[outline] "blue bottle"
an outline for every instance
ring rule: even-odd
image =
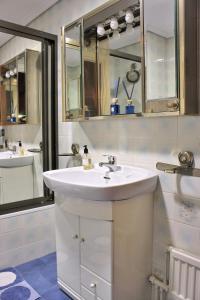
[[[134,114],[135,112],[135,106],[133,105],[133,101],[132,100],[128,100],[127,102],[126,109],[126,114]]]
[[[116,115],[120,114],[120,105],[118,103],[118,99],[117,98],[113,98],[112,101],[111,105],[110,106],[110,114],[112,115]]]

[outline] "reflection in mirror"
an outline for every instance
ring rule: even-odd
[[[116,83],[119,79],[119,85],[117,98],[119,99],[119,103],[121,108],[120,112],[123,114],[126,113],[125,108],[127,104],[127,100],[132,100],[135,107],[135,112],[141,112],[142,108],[141,82],[140,73],[141,75],[141,46],[140,42],[141,38],[141,33],[140,28],[139,26],[129,29],[122,33],[119,37],[109,41],[110,55],[110,76],[111,80],[110,97],[115,99],[116,95],[115,89]]]
[[[120,108],[118,114],[137,113],[142,111],[142,84],[141,73],[142,51],[141,38],[140,15],[140,1],[120,1],[120,5],[113,5],[112,9],[105,9],[100,13],[85,22],[84,34],[85,40],[87,36],[88,47],[85,47],[90,55],[90,60],[93,60],[94,64],[93,87],[96,79],[96,90],[98,93],[93,92],[93,103],[98,103],[99,101],[100,111],[100,115],[110,115],[112,112],[111,107],[112,101],[116,101],[116,97]],[[98,69],[95,78],[95,68],[96,64]],[[98,113],[98,105],[97,107],[96,116]],[[127,109],[128,105],[132,110]],[[84,55],[84,63],[86,59]],[[88,23],[90,26],[86,27]],[[96,100],[98,96],[98,101]]]
[[[147,108],[154,108],[150,102],[153,100],[160,99],[166,100],[171,98],[175,100],[178,96],[177,91],[177,66],[176,43],[176,11],[177,13],[176,4],[177,0],[144,0],[144,20],[145,42],[145,53],[146,87],[146,92]],[[163,101],[163,108],[162,107],[162,103],[160,103],[160,108],[165,110],[166,106]]]
[[[66,46],[66,56],[71,58],[70,59],[67,63],[66,67],[67,71],[67,87],[68,107],[69,111],[67,112],[74,115],[79,116],[80,113],[81,115],[80,107],[81,109],[80,89],[81,71],[81,62],[80,51],[80,47],[76,47],[72,48],[71,46],[69,47]]]
[[[84,108],[85,110],[85,116],[87,117],[91,117],[98,116],[99,112],[98,101],[98,72],[97,51],[96,29],[95,27],[92,31],[85,31],[84,34],[84,46],[83,50],[84,70],[84,98],[85,104]]]
[[[1,87],[1,124],[25,123],[32,124],[38,124],[40,121],[41,108],[40,110],[41,94],[41,46],[40,42],[33,41],[19,37],[15,37],[0,48],[0,65]],[[13,46],[13,49],[8,48]]]
[[[81,50],[80,43],[81,45],[80,36],[80,24],[76,24],[75,26],[69,28],[65,33],[65,71],[66,69],[65,76],[65,112],[64,119],[73,118],[77,118],[82,117],[83,111],[83,104],[81,95],[82,77],[81,72],[82,68],[81,55]]]
[[[64,120],[73,118],[103,116],[113,114],[112,106],[115,101],[120,108],[116,114],[130,114],[142,112],[142,85],[143,78],[142,74],[143,48],[141,38],[140,5],[140,1],[136,0],[121,0],[97,13],[86,16],[81,24],[75,24],[64,29],[65,51],[64,87],[65,85]],[[83,41],[82,40],[82,31],[84,32]],[[77,91],[73,91],[76,86]]]
[[[43,173],[43,163],[41,147],[42,139],[42,79],[42,75],[41,52],[42,46],[41,42],[30,39],[19,37],[15,37],[3,34],[5,39],[0,45],[0,106],[0,179],[0,204],[3,204],[42,197],[44,195],[43,190],[42,171]]]

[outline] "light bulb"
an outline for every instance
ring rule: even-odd
[[[116,30],[117,30],[119,25],[118,22],[117,18],[116,17],[112,17],[110,23],[110,25],[111,29]]]
[[[10,75],[11,77],[15,75],[14,70],[10,70]]]
[[[7,79],[10,78],[10,71],[7,71],[5,74],[5,76]]]
[[[128,9],[126,12],[125,16],[125,20],[127,24],[129,24],[133,23],[134,19],[134,16],[132,10]]]
[[[102,23],[99,23],[97,27],[97,32],[99,36],[104,36],[105,32],[105,29]]]

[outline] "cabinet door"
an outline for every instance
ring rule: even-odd
[[[112,265],[112,222],[108,221],[97,220],[82,218],[80,218],[80,228],[81,250],[81,265],[88,269],[109,282],[111,282],[111,278],[112,274],[111,275]]]
[[[78,294],[80,294],[80,254],[79,231],[79,217],[68,213],[64,211],[56,204],[56,236],[57,258],[57,265],[58,279],[62,280],[65,284]]]
[[[28,165],[30,166],[25,166],[18,168],[19,167],[11,168],[2,168],[3,186],[5,203],[10,203],[24,200],[28,199],[32,199],[34,197],[33,186],[33,170],[32,165]]]

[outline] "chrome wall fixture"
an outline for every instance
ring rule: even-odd
[[[172,174],[178,174],[188,176],[200,177],[200,169],[194,168],[194,156],[192,152],[188,151],[183,151],[178,154],[178,158],[180,163],[180,166],[176,165],[159,162],[156,164],[156,168],[161,171]]]

